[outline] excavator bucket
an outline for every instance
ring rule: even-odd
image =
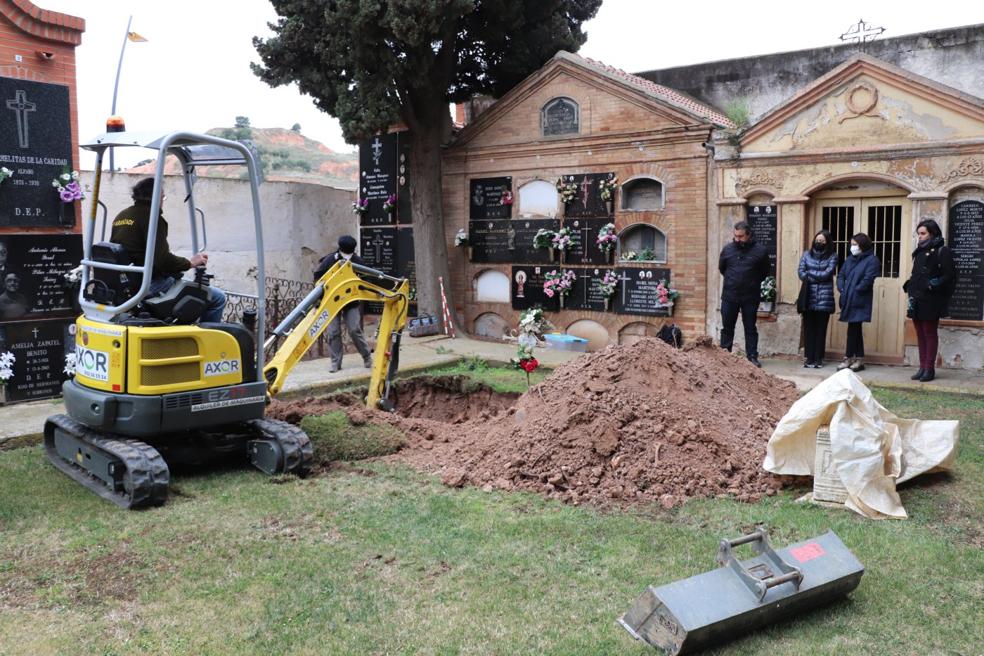
[[[739,635],[797,614],[818,608],[846,595],[857,587],[864,571],[863,566],[831,530],[816,538],[793,544],[777,552],[769,545],[767,532],[761,528],[754,533],[732,540],[721,540],[717,559],[721,568],[658,587],[649,586],[618,621],[634,638],[662,650],[669,655],[688,654],[731,640]],[[746,543],[751,544],[756,556],[739,562],[732,553],[733,548]]]

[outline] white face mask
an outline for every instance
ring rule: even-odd
[[[860,246],[856,245],[851,245],[850,250],[851,254],[855,256],[859,255],[861,253],[861,249]]]
[[[350,260],[352,257],[354,253],[347,254],[345,253],[340,253],[342,258],[346,260]]]

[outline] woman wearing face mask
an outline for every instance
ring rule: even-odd
[[[810,249],[803,253],[798,270],[799,279],[803,282],[805,295],[803,313],[805,368],[823,368],[827,329],[830,315],[835,311],[833,281],[837,259],[834,254],[831,236],[827,230],[822,230],[815,235]]]
[[[938,347],[938,325],[940,318],[948,316],[948,304],[955,283],[955,270],[951,250],[945,246],[941,228],[934,219],[925,219],[918,224],[916,232],[918,243],[913,255],[913,264],[910,278],[903,286],[903,290],[908,293],[909,301],[907,316],[912,319],[916,331],[920,358],[919,369],[910,379],[928,382],[935,378],[935,364]]]
[[[837,277],[837,287],[840,294],[840,303],[841,311],[839,320],[848,324],[845,357],[844,361],[838,366],[838,370],[849,368],[855,372],[864,370],[863,358],[864,352],[862,324],[872,320],[873,289],[874,281],[880,274],[882,264],[874,254],[872,240],[865,233],[857,233],[852,238],[850,244],[850,254],[845,260]]]

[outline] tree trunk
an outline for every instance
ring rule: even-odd
[[[410,134],[410,180],[413,221],[418,311],[422,314],[432,314],[439,317],[442,311],[440,289],[438,278],[443,277],[445,296],[458,330],[463,332],[464,326],[460,324],[453,302],[453,281],[449,274],[449,263],[442,208],[442,145],[445,133],[444,125],[433,121],[412,122]]]

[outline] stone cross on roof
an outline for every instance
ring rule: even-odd
[[[859,52],[864,52],[865,43],[873,40],[887,29],[883,27],[875,27],[867,23],[862,19],[856,24],[850,26],[846,32],[839,37],[840,41],[850,42],[858,44]]]

